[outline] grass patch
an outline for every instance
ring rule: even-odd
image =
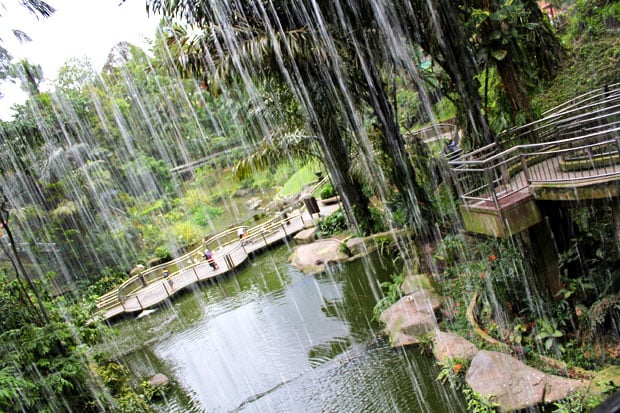
[[[317,180],[315,172],[323,170],[321,163],[318,161],[311,161],[296,171],[284,184],[277,194],[275,198],[283,198],[297,194],[302,190],[304,186]]]

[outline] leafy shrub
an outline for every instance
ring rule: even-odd
[[[158,258],[162,259],[162,261],[168,261],[172,259],[172,256],[167,246],[160,246],[156,248],[155,252],[155,256]]]
[[[331,183],[327,183],[321,190],[319,195],[321,199],[325,199],[333,197],[336,195],[336,191]]]
[[[336,233],[345,231],[348,227],[346,218],[344,213],[341,209],[324,218],[319,222],[318,235],[320,237],[328,237]]]
[[[387,282],[381,283],[381,287],[388,290],[387,291],[382,299],[377,302],[373,309],[373,315],[375,319],[379,320],[381,313],[391,306],[400,299],[402,295],[401,286],[405,278],[404,274],[394,273],[390,275],[392,282]]]

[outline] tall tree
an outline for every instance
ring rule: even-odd
[[[340,67],[333,54],[325,53],[331,46],[327,37],[318,37],[298,10],[290,14],[284,5],[281,9],[269,8],[269,4],[260,1],[243,4],[233,3],[223,10],[217,10],[218,5],[197,4],[195,9],[185,10],[179,3],[169,7],[157,1],[148,2],[154,9],[170,16],[182,14],[191,22],[201,25],[202,40],[189,42],[185,40],[181,42],[183,66],[196,75],[206,75],[212,84],[228,79],[245,80],[244,87],[254,90],[253,77],[276,79],[289,86],[304,108],[306,122],[309,128],[317,137],[324,154],[324,160],[335,186],[341,195],[351,224],[362,232],[369,232],[372,221],[367,198],[358,179],[351,172],[351,145],[348,137],[342,126],[347,121],[341,104],[346,100],[341,85]]]

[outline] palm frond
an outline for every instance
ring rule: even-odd
[[[235,165],[234,174],[237,179],[241,180],[250,176],[256,171],[265,170],[269,168],[277,166],[289,159],[304,160],[308,160],[317,156],[313,149],[315,137],[307,134],[300,130],[284,133],[278,130],[270,136],[263,139],[257,149],[241,160]]]

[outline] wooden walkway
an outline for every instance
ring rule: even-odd
[[[230,229],[208,239],[198,248],[170,262],[147,269],[124,282],[119,288],[109,292],[99,298],[95,318],[108,320],[124,313],[132,313],[141,312],[158,305],[195,283],[207,281],[231,272],[246,262],[251,255],[272,245],[283,242],[306,228],[311,227],[318,217],[315,213],[312,217],[307,211],[297,210],[285,216],[281,215],[263,224],[252,227],[243,226]],[[320,216],[324,217],[336,211],[340,206],[339,202],[324,204],[319,201]],[[218,268],[214,270],[204,258],[203,253],[206,248],[211,250]],[[247,234],[243,241],[239,240],[238,231],[241,227]],[[170,276],[165,280],[163,276],[164,270],[169,270]]]

